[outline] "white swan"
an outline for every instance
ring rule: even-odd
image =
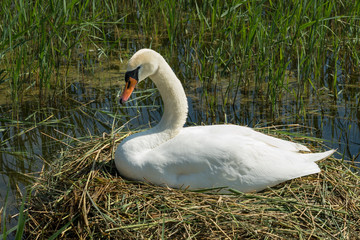
[[[115,153],[115,163],[119,173],[129,179],[145,181],[145,180],[157,185],[165,185],[175,188],[186,188],[193,189],[227,187],[243,192],[259,191],[290,179],[320,172],[319,166],[314,162],[328,157],[333,154],[335,150],[331,150],[321,153],[315,153],[303,154],[298,151],[310,151],[306,146],[272,137],[255,131],[247,127],[232,125],[215,125],[209,126],[183,127],[187,117],[187,99],[181,83],[163,57],[155,51],[148,49],[142,49],[135,53],[129,61],[125,76],[126,86],[119,103],[126,103],[137,83],[148,77],[155,83],[163,99],[164,105],[164,112],[161,121],[152,129],[129,136],[120,143]]]

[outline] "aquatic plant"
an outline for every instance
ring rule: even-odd
[[[359,69],[359,28],[360,4],[355,1],[317,0],[284,2],[280,1],[188,1],[158,0],[152,3],[145,1],[124,1],[116,2],[112,0],[66,1],[50,1],[42,4],[38,1],[4,0],[0,12],[1,31],[0,48],[1,70],[7,77],[5,82],[10,85],[12,100],[20,103],[24,92],[38,87],[42,96],[51,89],[57,90],[66,87],[66,76],[59,72],[59,65],[68,66],[76,61],[82,71],[90,72],[102,57],[121,56],[133,48],[150,46],[159,50],[165,55],[181,57],[182,63],[193,71],[188,71],[189,76],[195,74],[208,89],[212,98],[218,95],[219,80],[226,77],[228,86],[237,89],[241,86],[255,84],[258,93],[263,92],[270,101],[273,111],[278,111],[277,103],[281,100],[284,91],[295,95],[300,112],[302,106],[302,99],[310,92],[325,86],[332,91],[335,97],[340,90],[338,85],[347,80],[348,75]],[[235,100],[238,94],[228,90],[222,97],[223,101]],[[216,102],[209,99],[210,109],[216,108]]]

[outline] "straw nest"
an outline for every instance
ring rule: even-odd
[[[332,158],[320,162],[322,173],[293,180],[258,193],[243,194],[235,191],[230,195],[222,195],[211,192],[194,192],[154,186],[149,183],[127,181],[118,176],[112,157],[116,142],[110,137],[102,137],[79,145],[65,152],[57,161],[42,172],[33,189],[33,196],[28,204],[28,219],[26,227],[26,236],[31,239],[45,239],[58,236],[62,239],[147,239],[151,238],[182,239],[241,239],[245,238],[258,239],[289,239],[293,238],[312,239],[322,238],[333,239],[356,239],[360,234],[360,176],[339,160]]]

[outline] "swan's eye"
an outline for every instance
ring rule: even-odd
[[[127,71],[125,74],[125,81],[126,83],[129,82],[129,79],[132,78],[138,82],[139,80],[139,78],[138,78],[140,66],[135,69],[131,71]]]

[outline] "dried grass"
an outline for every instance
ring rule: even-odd
[[[58,235],[63,239],[126,239],[143,238],[198,239],[234,239],[238,238],[265,239],[290,239],[294,238],[309,239],[357,239],[360,234],[360,176],[349,169],[347,165],[336,159],[330,158],[320,163],[322,170],[320,174],[296,179],[258,193],[243,194],[235,191],[232,195],[223,195],[165,188],[145,183],[127,181],[118,176],[112,158],[113,148],[116,144],[110,136],[93,140],[69,150],[48,169],[43,171],[33,190],[34,195],[29,203],[29,211],[25,237],[32,239],[44,239]]]

